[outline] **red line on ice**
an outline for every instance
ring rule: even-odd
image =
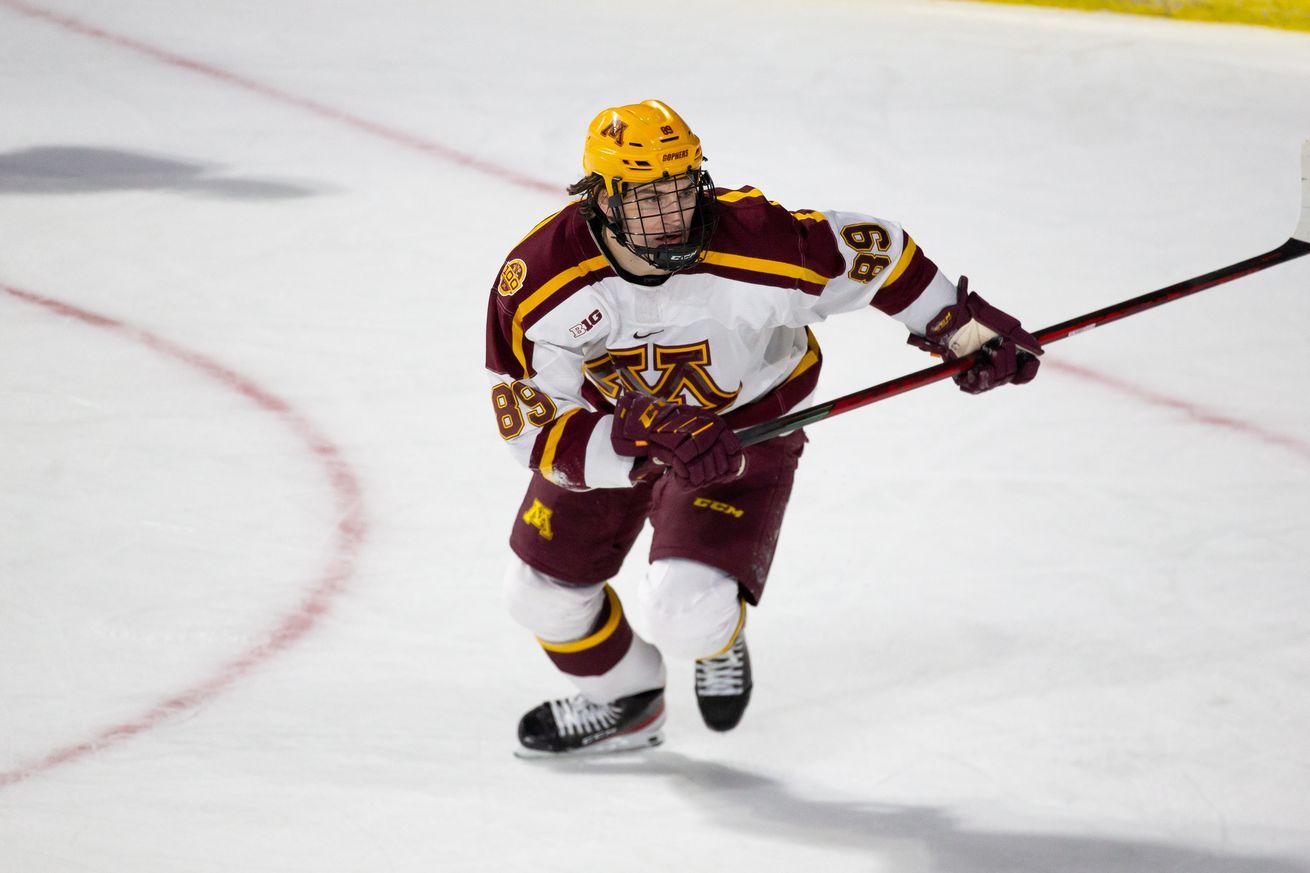
[[[181,55],[125,35],[112,32],[67,15],[40,8],[18,0],[0,0],[0,4],[22,14],[52,23],[72,32],[121,47],[159,62],[210,78],[355,129],[404,148],[460,166],[525,189],[559,195],[563,187],[533,178],[459,150],[403,131],[308,98],[302,97],[211,64]]]
[[[101,747],[149,729],[170,716],[204,702],[303,635],[325,609],[332,595],[341,589],[353,571],[353,562],[366,528],[358,506],[358,483],[336,449],[285,403],[243,377],[207,359],[149,333],[66,304],[1,285],[2,290],[71,318],[128,335],[160,352],[191,365],[250,398],[266,410],[280,415],[298,432],[328,468],[343,510],[336,556],[323,581],[295,614],[288,618],[268,642],[240,657],[208,682],[165,701],[135,721],[106,730],[88,742],[54,752],[40,762],[0,775],[0,787],[22,780],[57,765],[79,758]],[[529,190],[557,194],[557,186],[334,107],[278,89],[211,64],[189,58],[124,35],[111,32],[72,17],[13,0],[0,0],[0,4],[24,15],[49,22],[75,33],[112,44],[165,64],[180,68],[310,113],[400,146]],[[1309,443],[1071,364],[1051,361],[1047,364],[1062,372],[1126,394],[1150,404],[1180,411],[1200,423],[1237,432],[1310,459]]]
[[[1310,442],[1294,437],[1281,434],[1239,419],[1206,409],[1200,406],[1149,390],[1138,385],[1070,363],[1053,361],[1048,364],[1060,372],[1082,379],[1130,396],[1147,403],[1181,412],[1199,423],[1236,432],[1268,444],[1290,451],[1310,461]]]
[[[333,489],[339,519],[327,568],[297,608],[285,616],[265,641],[243,653],[203,681],[164,700],[135,719],[104,729],[86,741],[54,750],[42,758],[0,774],[0,788],[26,780],[45,771],[79,759],[147,731],[170,718],[209,701],[304,636],[327,611],[334,597],[343,591],[354,574],[356,562],[367,532],[359,482],[337,447],[285,401],[245,377],[200,354],[138,327],[56,300],[0,283],[0,291],[63,317],[112,332],[142,344],[161,355],[188,366],[254,402],[260,409],[278,416],[303,441],[325,469]]]

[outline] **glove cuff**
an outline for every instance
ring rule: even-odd
[[[1033,335],[1023,329],[1018,319],[993,306],[975,293],[968,292],[968,278],[962,276],[957,287],[957,299],[955,303],[944,308],[929,321],[923,336],[912,335],[907,339],[908,343],[951,360],[971,354],[998,336],[1033,355],[1041,355],[1043,351],[1041,344]]]

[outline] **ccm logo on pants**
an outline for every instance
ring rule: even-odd
[[[725,503],[701,497],[703,498],[694,498],[694,506],[701,508],[708,508],[714,511],[721,512],[740,519],[744,515],[744,511]]]

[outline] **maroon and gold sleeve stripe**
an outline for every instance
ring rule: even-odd
[[[531,342],[525,337],[526,331],[567,298],[573,292],[596,280],[591,274],[610,269],[606,259],[602,254],[589,259],[560,271],[545,282],[536,290],[517,304],[512,317],[509,339],[510,348],[521,369],[529,376],[533,371],[530,364]]]
[[[777,201],[768,200],[758,188],[746,186],[735,190],[722,191],[716,194],[716,199],[722,203],[735,203],[751,199],[758,199],[766,202],[772,206],[782,208]],[[822,222],[827,221],[826,217],[822,212],[810,210],[790,211],[790,215],[799,220],[808,220]]]
[[[608,672],[623,658],[632,643],[633,632],[626,619],[616,592],[607,584],[605,588],[605,602],[591,633],[577,641],[557,643],[537,638],[540,644],[557,667],[564,673],[577,676],[595,676]]]
[[[937,273],[937,267],[924,253],[907,233],[903,233],[903,250],[900,258],[873,298],[871,305],[883,312],[892,315],[901,312],[916,300]]]
[[[533,342],[526,336],[536,324],[581,289],[613,273],[590,233],[579,202],[575,202],[537,224],[509,254],[491,288],[487,327],[487,369],[517,379],[529,378],[536,372],[532,364]],[[570,340],[566,325],[560,341],[567,344]]]
[[[711,250],[705,253],[702,263],[711,268],[707,271],[728,278],[750,283],[775,287],[794,288],[812,294],[820,294],[829,280],[827,276],[801,265],[786,261]]]
[[[751,284],[797,290],[814,295],[821,294],[829,281],[845,269],[833,234],[822,214],[810,211],[790,212],[767,198],[756,188],[747,187],[733,191],[719,191],[720,219],[712,241],[712,247],[689,273],[704,272]]]
[[[597,424],[605,413],[588,411],[576,406],[546,424],[537,435],[531,454],[530,465],[552,483],[564,488],[577,489],[585,487],[585,463],[588,443]]]
[[[513,379],[522,379],[527,377],[526,369],[519,363],[510,341],[508,326],[510,317],[493,293],[488,305],[486,332],[486,354],[485,365],[489,371],[506,375]]]

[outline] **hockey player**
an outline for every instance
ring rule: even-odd
[[[704,169],[701,142],[676,113],[656,100],[603,110],[589,125],[583,151],[584,177],[567,190],[578,198],[536,226],[509,254],[490,292],[487,343],[492,405],[502,439],[534,473],[514,522],[505,588],[510,615],[537,636],[547,655],[578,689],[578,696],[545,702],[522,717],[518,731],[523,754],[550,755],[646,747],[660,742],[666,672],[662,654],[695,660],[695,691],[705,724],[721,732],[737,726],[750,698],[753,679],[744,629],[748,607],[760,603],[805,437],[801,430],[743,449],[733,432],[811,403],[821,365],[820,349],[807,325],[870,305],[904,323],[914,344],[950,359],[984,349],[979,362],[956,380],[969,393],[1034,378],[1041,346],[1010,317],[946,278],[898,223],[869,215],[831,211],[789,211],[750,187],[717,190]],[[611,580],[647,520],[653,528],[649,567],[636,592],[650,641],[634,634]]]

